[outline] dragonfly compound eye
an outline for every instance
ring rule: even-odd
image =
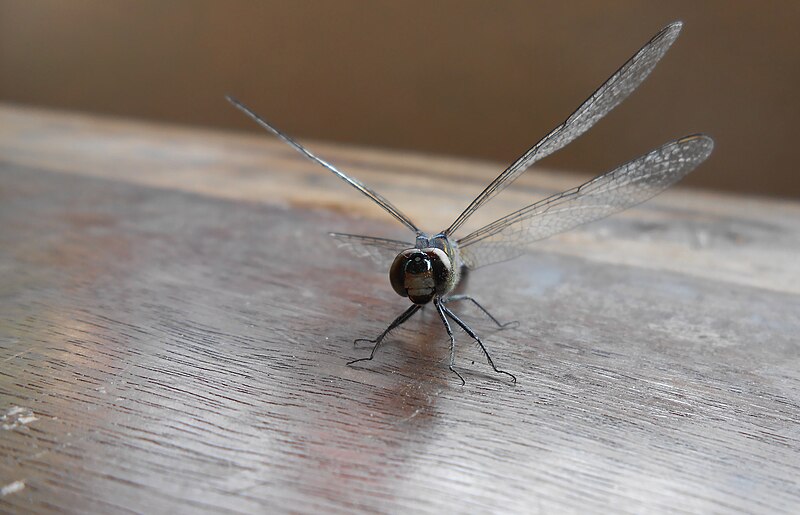
[[[390,268],[389,275],[392,287],[397,294],[404,297],[407,297],[407,293],[404,285],[404,280],[406,265],[412,255],[416,255],[420,252],[416,249],[410,249],[402,252],[396,256]]]

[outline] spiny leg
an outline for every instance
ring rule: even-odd
[[[465,386],[465,380],[459,372],[455,370],[455,342],[453,333],[450,325],[445,315],[445,311],[446,309],[439,299],[434,299],[434,304],[448,334],[450,341],[450,358],[449,369],[458,376],[461,381],[461,386]]]
[[[459,295],[454,295],[442,300],[443,305],[450,302],[455,302],[463,300],[467,300],[471,302],[493,321],[496,325],[502,329],[510,327],[515,327],[519,325],[519,321],[513,321],[502,323],[471,296],[461,294]]]
[[[354,344],[360,341],[367,341],[374,344],[369,357],[348,361],[347,366],[359,362],[372,360],[377,349],[389,332],[401,325],[422,307],[421,305],[414,304],[393,321],[376,339],[372,340],[361,338],[354,340]]]
[[[513,374],[497,368],[487,350],[481,340],[473,330],[462,321],[449,309],[442,305],[441,310],[460,326],[470,336],[478,343],[488,362],[495,372],[507,375],[512,378],[513,382],[516,383],[516,378]]]
[[[360,338],[354,339],[354,345],[359,342],[380,343],[388,334],[391,331],[409,319],[413,314],[424,306],[415,304],[411,306],[391,323],[388,328],[375,339]]]

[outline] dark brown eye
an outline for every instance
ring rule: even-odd
[[[423,273],[431,268],[431,264],[424,253],[416,249],[409,249],[400,253],[395,259],[390,267],[389,276],[392,287],[397,294],[406,298],[407,294],[405,284],[406,272],[414,274]]]
[[[452,272],[452,266],[450,261],[446,254],[442,249],[434,248],[427,251],[426,253],[432,265],[434,278],[437,289],[437,293],[442,294],[447,287],[448,281]]]
[[[404,286],[404,282],[405,264],[407,259],[402,252],[394,260],[390,268],[389,274],[391,286],[398,295],[405,297],[406,293]]]

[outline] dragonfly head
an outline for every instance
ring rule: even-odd
[[[422,249],[409,249],[402,252],[397,256],[391,266],[389,274],[391,284],[395,292],[404,297],[408,297],[414,304],[425,304],[429,302],[437,295],[442,295],[448,292],[452,284],[453,268],[451,261],[443,250],[438,248],[424,248]]]

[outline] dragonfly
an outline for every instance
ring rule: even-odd
[[[406,322],[423,307],[432,303],[449,336],[449,369],[465,385],[464,377],[455,367],[455,341],[451,321],[461,328],[476,342],[491,368],[516,383],[515,375],[497,366],[480,337],[448,305],[460,301],[470,301],[501,328],[507,327],[472,297],[453,293],[467,272],[518,257],[526,252],[530,244],[624,210],[650,199],[677,182],[708,158],[714,146],[712,138],[703,134],[692,134],[670,142],[574,188],[545,198],[507,215],[465,235],[459,237],[459,231],[471,216],[512,183],[533,164],[557,151],[583,134],[631,94],[651,72],[677,38],[682,28],[682,21],[668,24],[643,46],[562,123],[524,153],[493,180],[461,213],[449,227],[435,234],[427,234],[387,199],[357,179],[343,172],[268,123],[247,106],[228,94],[227,100],[259,125],[292,147],[308,159],[327,169],[371,200],[413,233],[413,240],[405,241],[353,234],[329,233],[337,242],[357,255],[368,255],[389,262],[389,280],[394,291],[411,302],[410,306],[398,316],[374,339],[359,338],[354,343],[367,342],[373,345],[369,356],[349,361],[348,365],[372,360],[389,333]]]

